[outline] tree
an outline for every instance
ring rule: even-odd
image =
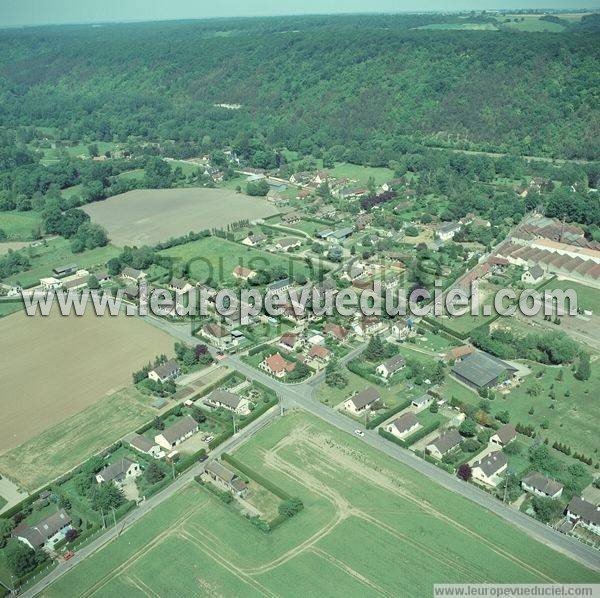
[[[547,497],[535,496],[532,500],[532,506],[537,518],[544,523],[548,523],[559,517],[562,513],[563,508],[560,501]]]
[[[90,144],[88,147],[88,152],[90,157],[94,158],[99,156],[99,152],[98,145],[94,143],[95,144]]]
[[[158,430],[161,431],[165,429],[165,425],[163,421],[160,417],[156,417],[153,423],[153,427]]]
[[[199,423],[204,423],[202,422],[206,421],[206,417],[204,413],[199,407],[194,405],[191,410],[191,415],[194,420]]]
[[[325,381],[328,386],[335,388],[343,388],[347,386],[348,380],[341,370],[337,361],[338,360],[332,360],[326,365],[325,376]]]
[[[279,504],[278,508],[278,512],[282,515],[286,516],[290,518],[299,512],[304,508],[303,502],[298,498],[291,498],[283,501]]]
[[[579,358],[579,361],[574,376],[577,379],[581,381],[585,381],[589,379],[591,374],[590,355],[586,353],[582,353]]]
[[[364,352],[364,358],[372,362],[380,361],[384,357],[385,353],[385,347],[382,340],[379,336],[375,335],[376,336],[372,336]]]
[[[165,476],[164,472],[163,472],[156,462],[151,462],[144,473],[144,477],[149,484],[153,485],[161,481]]]
[[[88,288],[91,290],[96,290],[100,289],[100,283],[98,279],[95,275],[90,275],[90,276],[88,280]]]
[[[5,554],[8,565],[12,573],[17,577],[22,577],[41,563],[47,558],[44,552],[40,551],[35,551],[30,548],[21,542],[16,542],[7,547]]]
[[[7,540],[10,536],[13,526],[11,521],[7,519],[0,519],[0,548],[3,548],[6,544]]]
[[[457,476],[461,479],[465,481],[469,481],[471,479],[472,475],[472,469],[468,463],[464,463],[459,466],[459,467],[457,471]]]
[[[70,543],[74,541],[79,535],[79,531],[76,529],[72,528],[66,531],[65,537],[66,541]]]
[[[248,196],[265,197],[269,193],[270,187],[268,183],[264,178],[259,181],[251,182],[247,183],[246,188],[246,192]]]
[[[495,415],[495,419],[496,419],[502,423],[506,424],[509,423],[510,419],[510,413],[506,410],[504,411],[499,412]]]
[[[121,490],[111,483],[102,483],[93,485],[88,494],[92,508],[96,511],[107,511],[114,508],[118,508],[125,500],[124,496]]]
[[[462,436],[469,437],[473,437],[477,434],[477,429],[476,422],[470,418],[466,418],[459,426],[459,432]]]

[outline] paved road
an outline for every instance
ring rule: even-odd
[[[34,586],[22,594],[26,597],[32,597],[37,595],[84,559],[90,556],[105,546],[120,535],[124,529],[130,526],[156,507],[171,497],[196,476],[203,472],[205,463],[198,463],[179,476],[175,481],[163,490],[142,503],[115,527],[109,529],[89,544],[77,551],[75,557],[68,561],[59,563],[55,569]],[[219,458],[224,452],[231,452],[258,431],[268,424],[279,415],[279,407],[274,407],[211,452],[211,459]]]

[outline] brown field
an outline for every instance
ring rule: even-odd
[[[0,337],[3,341],[0,357],[0,409],[2,413],[3,432],[0,442],[0,454],[19,445],[95,403],[121,387],[131,383],[131,374],[159,354],[173,352],[173,341],[167,334],[133,317],[97,317],[89,310],[84,317],[62,317],[56,312],[49,317],[27,317],[22,311],[0,320]]]
[[[7,253],[11,250],[15,251],[31,245],[31,242],[12,241],[14,242],[0,242],[0,256],[1,256]]]
[[[223,228],[231,223],[246,219],[255,220],[278,213],[276,209],[263,198],[254,198],[225,189],[191,188],[182,189],[136,190],[112,197],[104,201],[91,204],[83,208],[91,217],[93,221],[105,227],[113,244],[118,246],[131,245],[152,245],[170,238],[184,235],[191,231],[199,231],[216,227]]]

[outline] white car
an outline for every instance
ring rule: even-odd
[[[357,436],[362,437],[364,437],[364,432],[359,429],[356,429],[354,432]]]
[[[214,437],[213,435],[209,435],[203,440],[207,443],[210,443],[213,439],[214,441]]]

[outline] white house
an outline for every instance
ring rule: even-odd
[[[457,430],[453,429],[452,430],[448,430],[439,436],[432,442],[426,446],[426,452],[435,458],[440,460],[447,454],[460,445],[464,438],[459,434]]]
[[[401,355],[397,355],[382,363],[376,368],[376,372],[381,376],[386,379],[399,371],[405,367],[405,359]]]
[[[534,284],[538,283],[542,281],[544,277],[544,272],[542,268],[537,264],[524,272],[521,278],[522,282],[529,284]]]
[[[460,223],[451,222],[440,225],[436,230],[435,235],[439,240],[444,241],[448,241],[453,239],[456,234],[460,231],[462,227]]]
[[[567,507],[567,516],[572,522],[577,523],[596,534],[600,535],[600,507],[597,506],[587,501],[580,497],[574,496]]]
[[[351,413],[355,415],[359,415],[372,408],[373,404],[377,402],[380,398],[379,391],[374,387],[370,387],[351,397],[344,402],[344,408]]]
[[[417,408],[418,411],[421,411],[428,407],[433,403],[434,397],[426,393],[426,394],[419,396],[412,400],[412,405]]]
[[[95,476],[98,484],[106,482],[107,483],[111,482],[116,486],[120,488],[129,479],[133,479],[140,476],[142,473],[139,463],[132,461],[127,458],[121,458],[103,469]]]
[[[500,451],[496,451],[489,454],[480,461],[473,464],[472,471],[472,475],[473,479],[481,482],[490,486],[495,487],[499,484],[500,480],[499,475],[507,469],[508,463],[505,455]]]
[[[421,425],[413,412],[407,412],[396,419],[386,426],[386,431],[391,434],[400,439],[404,439],[421,427]]]
[[[499,447],[503,447],[511,442],[516,439],[517,435],[516,429],[513,424],[506,424],[498,429],[490,438],[490,443],[498,445]]]
[[[300,247],[302,243],[300,239],[292,237],[288,237],[280,240],[276,243],[275,248],[280,251],[287,251],[296,248]]]
[[[181,372],[180,367],[176,360],[172,359],[154,368],[148,374],[148,378],[156,382],[164,383],[169,380],[177,378]]]
[[[133,433],[124,440],[135,450],[142,454],[150,456],[156,459],[162,458],[165,454],[156,443],[146,437],[136,433]]]
[[[187,415],[182,417],[161,432],[155,436],[155,442],[160,446],[168,450],[170,450],[198,432],[199,427],[197,423],[191,416]]]
[[[528,492],[539,496],[543,496],[548,498],[557,499],[561,497],[564,488],[562,484],[553,479],[534,471],[532,471],[521,480],[521,485],[524,490]]]
[[[249,401],[245,398],[239,396],[230,392],[216,389],[212,391],[205,399],[205,403],[216,408],[223,408],[241,415],[246,415],[250,413],[249,405]]]

